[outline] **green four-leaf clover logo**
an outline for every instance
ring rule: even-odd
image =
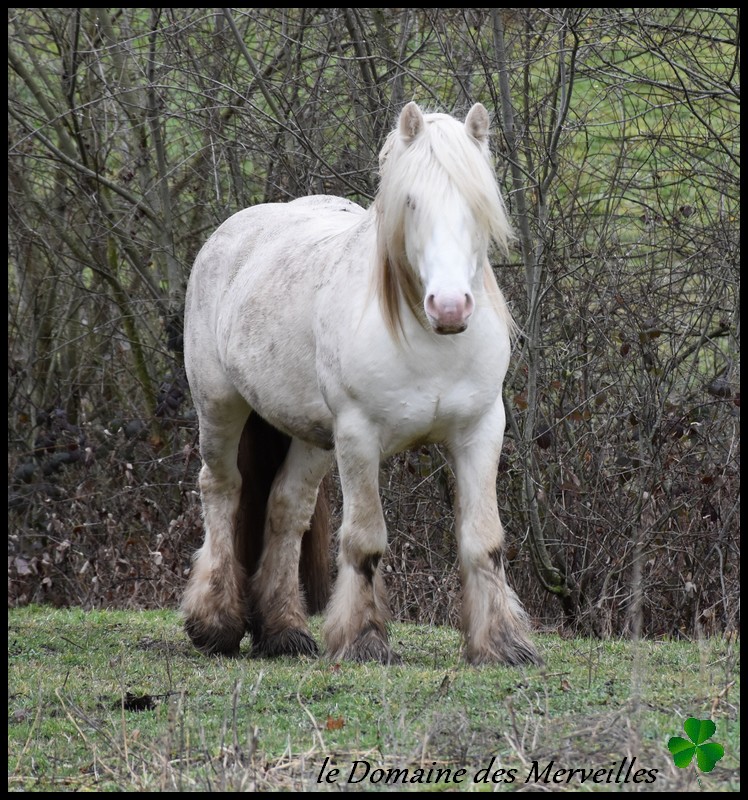
[[[710,720],[699,720],[695,718],[688,718],[684,723],[683,727],[690,741],[678,736],[669,738],[668,748],[672,754],[674,763],[678,768],[685,768],[689,766],[695,753],[699,769],[705,772],[711,772],[716,764],[724,755],[724,748],[720,744],[705,741],[713,736],[716,730],[716,724]]]

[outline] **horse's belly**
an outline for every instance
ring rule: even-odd
[[[288,339],[268,337],[266,347],[243,346],[235,359],[229,358],[229,367],[233,384],[251,407],[265,419],[280,430],[324,449],[331,449],[333,445],[333,420],[332,415],[318,387],[313,350],[302,345],[290,346]]]
[[[278,403],[277,400],[266,407],[261,404],[257,410],[264,418],[276,427],[286,433],[328,451],[334,447],[333,424],[333,419],[325,404],[317,402],[286,404]]]

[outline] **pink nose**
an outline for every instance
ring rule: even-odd
[[[442,334],[450,334],[462,332],[467,328],[469,319],[474,309],[474,299],[470,293],[439,292],[441,293],[431,294],[426,298],[425,309],[435,332]]]

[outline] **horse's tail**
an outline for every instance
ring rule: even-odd
[[[240,502],[235,531],[235,554],[250,578],[256,571],[263,551],[264,527],[267,504],[274,479],[283,464],[291,443],[290,437],[274,428],[256,413],[251,413],[245,424],[240,441],[237,462],[242,479]],[[327,603],[330,593],[330,568],[329,557],[330,535],[330,518],[327,491],[327,478],[318,491],[317,503],[309,527],[303,536],[300,563],[300,581],[307,600],[308,612],[312,614],[321,612]]]

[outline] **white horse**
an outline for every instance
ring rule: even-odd
[[[200,476],[205,532],[183,601],[186,629],[197,648],[208,653],[236,653],[246,630],[252,634],[255,655],[317,653],[317,647],[308,630],[299,565],[315,612],[325,604],[327,534],[308,534],[322,480],[336,457],[344,499],[337,577],[323,628],[330,659],[392,661],[387,632],[388,606],[379,568],[388,540],[378,489],[379,462],[385,457],[427,442],[445,444],[456,476],[456,529],[463,591],[462,620],[466,659],[472,663],[539,663],[523,609],[506,580],[502,560],[503,531],[497,507],[496,479],[505,423],[501,387],[509,363],[511,318],[486,256],[491,241],[505,250],[511,233],[489,158],[489,117],[483,105],[474,104],[463,123],[445,114],[424,114],[413,101],[404,108],[380,155],[381,185],[369,210],[335,196],[310,196],[284,204],[263,204],[237,213],[220,226],[197,255],[186,299],[185,362],[199,423],[203,464]]]

